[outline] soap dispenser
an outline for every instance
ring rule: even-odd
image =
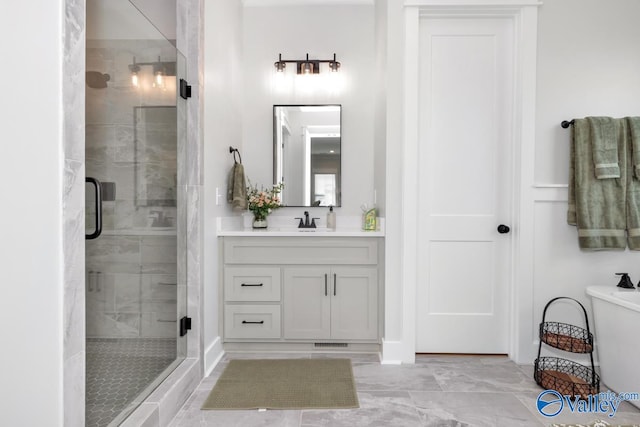
[[[327,218],[326,222],[328,230],[335,230],[336,228],[336,215],[333,209],[333,205],[329,207],[329,211],[327,214]]]
[[[627,289],[634,289],[634,286],[628,274],[629,273],[617,273],[615,274],[621,276],[620,282],[618,283],[617,287],[619,287]]]

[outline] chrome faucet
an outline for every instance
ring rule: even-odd
[[[311,222],[309,222],[309,212],[305,210],[304,215],[304,220],[303,222],[303,218],[299,217],[294,218],[300,220],[298,226],[298,228],[317,228],[315,221],[315,219],[320,219],[318,218],[311,218]]]

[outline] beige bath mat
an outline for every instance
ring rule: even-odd
[[[350,359],[261,359],[259,360],[231,360],[204,403],[201,409],[320,409],[355,408],[359,407]]]

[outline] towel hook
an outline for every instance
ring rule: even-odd
[[[231,146],[229,146],[229,152],[233,154],[235,164],[236,163],[238,163],[242,164],[242,161],[240,153],[238,149]],[[236,158],[236,153],[238,154],[239,162],[238,161]]]

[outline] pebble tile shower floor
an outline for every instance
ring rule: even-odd
[[[86,349],[86,427],[101,427],[106,426],[141,392],[169,365],[176,359],[176,339],[134,338],[121,338],[115,339],[96,338],[87,340]]]

